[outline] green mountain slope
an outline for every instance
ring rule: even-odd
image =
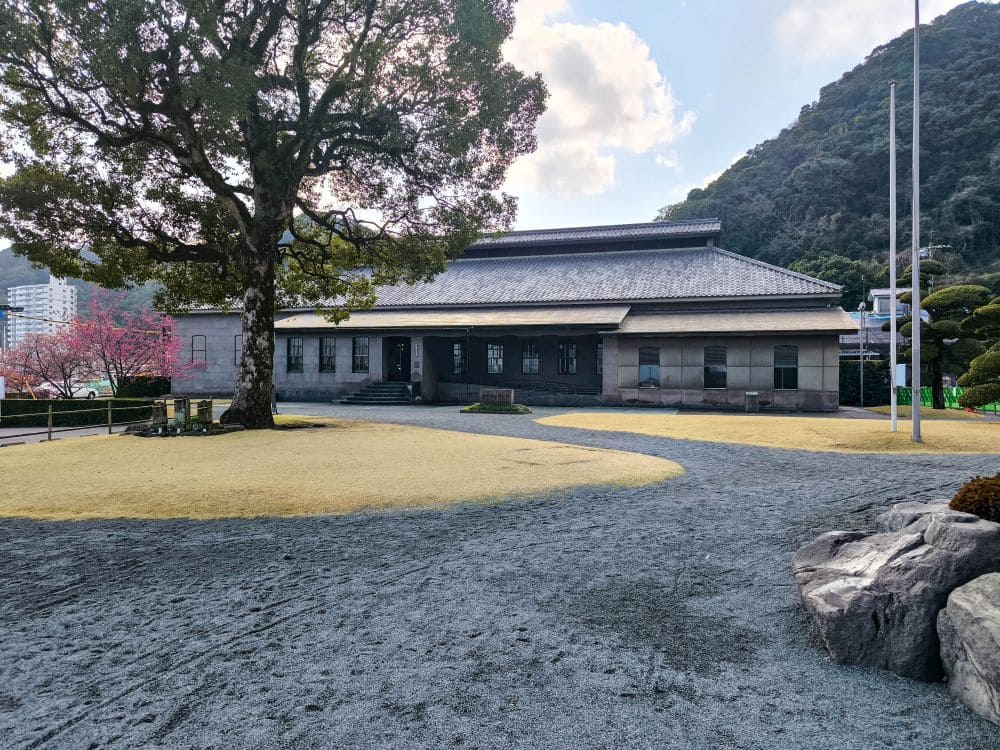
[[[822,90],[818,102],[803,107],[797,120],[776,137],[757,146],[706,188],[691,191],[685,201],[662,209],[659,218],[679,219],[718,215],[723,221],[722,245],[727,249],[783,265],[829,253],[862,260],[885,252],[888,244],[888,134],[889,82],[897,79],[898,246],[905,249],[910,243],[910,196],[912,127],[912,31],[873,51],[865,62]],[[980,269],[1000,259],[1000,6],[969,1],[922,29],[921,100],[921,244],[949,245],[969,269]]]
[[[5,303],[7,299],[6,291],[9,287],[33,284],[42,284],[48,282],[49,274],[47,268],[36,268],[24,257],[15,255],[10,249],[0,251],[0,303]],[[141,307],[152,307],[155,287],[150,285],[128,290],[122,305],[129,309],[137,309]],[[86,317],[92,296],[100,287],[82,280],[70,278],[69,283],[78,289],[78,307],[80,314]]]

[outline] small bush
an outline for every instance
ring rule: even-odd
[[[962,486],[951,501],[949,507],[954,510],[973,514],[990,521],[1000,522],[1000,473],[993,477],[983,477],[977,476]]]
[[[462,413],[479,413],[502,414],[530,414],[531,410],[528,406],[521,404],[482,404],[477,402],[462,409]]]

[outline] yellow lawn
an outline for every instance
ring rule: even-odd
[[[537,420],[540,424],[603,431],[627,432],[675,439],[740,444],[821,452],[825,451],[859,453],[1000,453],[1000,423],[983,421],[933,421],[922,425],[923,444],[915,445],[910,440],[911,422],[899,421],[897,433],[889,433],[889,420],[880,420],[740,415],[667,415],[651,413],[589,412],[573,412]]]
[[[983,415],[976,413],[953,409],[937,410],[925,407],[920,409],[921,419],[956,419],[960,420],[969,419],[983,419]],[[912,415],[911,406],[907,405],[899,405],[897,414],[899,418],[910,419]],[[885,415],[890,415],[890,406],[880,406],[876,407],[866,407],[866,410]]]
[[[0,449],[0,516],[74,520],[121,517],[151,519],[180,517],[201,519],[346,513],[359,510],[441,506],[453,502],[546,494],[567,487],[594,484],[639,485],[667,480],[684,472],[677,463],[649,456],[532,440],[477,435],[393,425],[308,419],[307,423],[327,423],[325,428],[243,432],[207,437],[142,438],[131,436],[95,436]]]

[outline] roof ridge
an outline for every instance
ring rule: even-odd
[[[531,260],[550,258],[602,257],[607,256],[621,257],[630,254],[661,253],[679,251],[698,251],[710,249],[709,245],[696,245],[687,247],[665,248],[653,248],[618,250],[610,250],[571,252],[558,252],[535,254],[474,257],[467,258],[459,257],[452,263],[469,262],[520,260],[524,259]]]
[[[564,232],[620,229],[640,227],[668,227],[689,224],[721,224],[721,219],[717,217],[704,217],[696,219],[624,223],[599,225],[586,225],[512,230],[484,235],[483,239],[491,238],[495,234],[500,234],[501,238],[513,235],[551,233]]]
[[[779,266],[747,256],[736,253],[717,246],[712,245],[709,249],[733,258],[745,261],[772,271],[776,271],[785,275],[818,284],[839,291],[843,292],[843,286],[813,277]]]

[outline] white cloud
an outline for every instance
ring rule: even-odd
[[[678,169],[680,162],[678,153],[673,149],[656,154],[655,161],[657,165],[666,169],[673,170]]]
[[[615,184],[616,152],[643,154],[659,149],[689,132],[695,121],[694,112],[680,112],[669,83],[663,76],[646,43],[627,25],[606,23],[581,24],[555,20],[569,10],[568,0],[529,0],[520,4],[514,33],[503,49],[507,59],[527,72],[540,71],[549,89],[548,109],[538,123],[539,150],[520,159],[511,167],[506,188],[515,192],[537,192],[570,195],[600,194]],[[664,160],[670,161],[670,152],[660,149]]]
[[[875,47],[886,42],[913,26],[913,0],[813,0],[809,2],[793,2],[778,17],[772,29],[775,39],[785,51],[808,62],[844,57],[855,59],[859,62]],[[921,5],[921,23],[927,23],[958,5],[965,0],[925,0]]]

